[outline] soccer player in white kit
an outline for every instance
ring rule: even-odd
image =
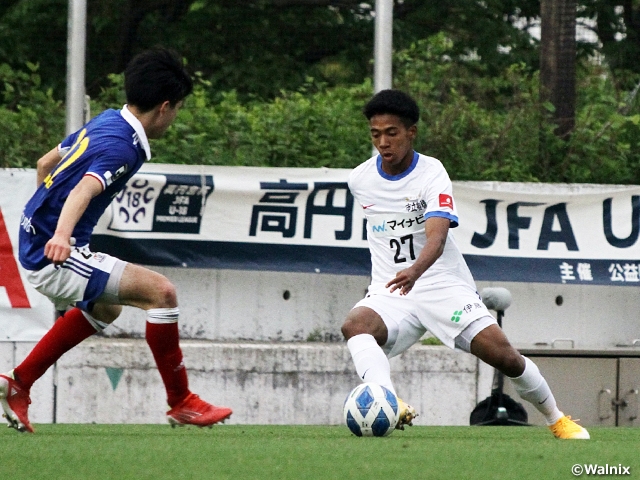
[[[180,346],[178,325],[179,311],[174,285],[163,275],[105,254],[89,251],[91,232],[104,211],[129,180],[151,156],[148,139],[161,137],[172,123],[193,85],[180,57],[171,50],[156,48],[137,55],[125,69],[125,90],[128,104],[120,110],[109,109],[101,113],[38,160],[37,177],[38,188],[23,210],[20,232],[19,258],[30,284],[54,303],[56,310],[64,312],[24,360],[11,371],[0,376],[0,402],[9,426],[19,431],[34,432],[28,417],[31,385],[66,352],[87,338],[104,329],[118,317],[124,304],[146,310],[146,338],[164,384],[170,409],[166,416],[172,425],[210,426],[232,415],[231,409],[210,404],[191,392]]]
[[[379,153],[352,170],[348,182],[351,192],[363,209],[367,222],[367,233],[372,265],[372,278],[366,297],[357,303],[347,316],[342,329],[358,374],[364,381],[377,383],[396,393],[390,377],[389,358],[404,352],[428,330],[449,347],[469,352],[509,377],[520,397],[531,403],[543,414],[550,429],[558,439],[590,439],[588,432],[559,410],[552,392],[536,365],[513,347],[478,295],[473,277],[449,230],[459,224],[450,179],[441,161],[413,151],[420,109],[410,96],[400,90],[382,90],[365,105],[363,112],[369,123],[372,142]],[[397,428],[411,425],[416,413],[414,408],[399,399],[400,415]]]

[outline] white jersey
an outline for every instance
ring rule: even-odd
[[[362,207],[367,221],[367,235],[372,265],[372,279],[369,292],[384,289],[386,284],[395,277],[397,272],[411,266],[418,257],[426,242],[425,223],[427,218],[437,216],[449,219],[452,229],[458,225],[458,217],[449,177],[440,160],[414,152],[414,157],[410,166],[405,172],[394,176],[386,174],[381,167],[381,157],[374,156],[354,169],[349,175],[348,184],[352,194]],[[416,287],[443,282],[450,284],[467,284],[475,289],[475,283],[466,263],[449,231],[443,253],[436,261],[416,282]]]

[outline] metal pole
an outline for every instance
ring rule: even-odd
[[[375,7],[375,30],[374,53],[374,88],[375,92],[385,89],[392,89],[392,43],[393,21],[393,0],[376,0]]]
[[[374,63],[374,93],[387,89],[392,88],[392,42],[393,20],[393,0],[376,0],[375,6]],[[373,156],[378,155],[377,149],[373,146],[372,151]]]
[[[67,70],[66,109],[66,133],[70,134],[81,128],[85,122],[85,63],[86,41],[86,0],[69,0],[68,9]]]

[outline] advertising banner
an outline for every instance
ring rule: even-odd
[[[370,259],[366,241],[367,228],[362,209],[347,189],[348,169],[303,169],[146,164],[114,199],[95,229],[91,249],[144,265],[363,275],[370,274]],[[476,280],[622,286],[640,285],[640,186],[473,182],[454,182],[453,199],[459,212],[459,226],[451,231]],[[35,170],[0,170],[0,340],[37,340],[53,322],[53,309],[49,301],[29,286],[17,258],[17,241],[22,209],[35,189]]]
[[[54,319],[54,306],[48,299],[33,289],[24,277],[24,271],[18,261],[18,237],[22,209],[36,189],[36,175],[34,170],[0,169],[0,341],[38,341],[52,324]]]
[[[194,167],[149,164],[115,200],[101,221],[95,247],[105,251],[126,253],[127,259],[148,264],[211,268],[251,269],[369,275],[370,263],[366,240],[367,230],[361,206],[356,204],[347,187],[348,169],[299,169],[232,167]],[[639,284],[640,250],[640,186],[626,186],[485,182],[454,182],[454,195],[461,226],[451,231],[477,280],[616,285]]]
[[[460,227],[455,230],[455,236],[476,280],[632,286],[639,284],[640,252],[640,187],[632,186],[479,182],[456,182],[454,186],[454,194],[459,209]]]

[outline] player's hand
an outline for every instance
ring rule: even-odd
[[[410,268],[405,269],[398,272],[397,273],[395,278],[386,284],[386,288],[390,288],[390,292],[392,293],[396,290],[400,289],[400,295],[405,295],[409,293],[412,289],[420,275],[418,274],[410,267]]]
[[[72,243],[72,239],[55,233],[54,236],[49,240],[45,246],[44,251],[45,256],[56,265],[60,265],[66,261],[70,256]]]

